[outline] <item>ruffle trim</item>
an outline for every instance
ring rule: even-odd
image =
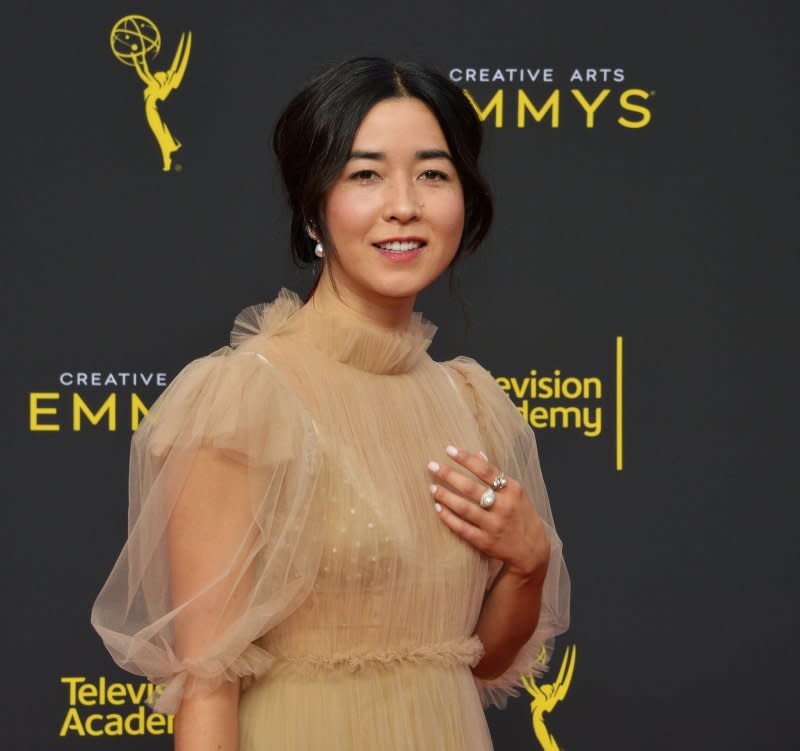
[[[162,685],[161,692],[156,691],[147,701],[154,711],[166,714],[174,714],[178,709],[183,698],[199,694],[207,694],[217,689],[223,683],[243,678],[243,689],[266,672],[275,661],[275,657],[261,647],[250,643],[241,654],[228,664],[221,660],[206,659],[201,662],[185,661],[181,663],[181,668],[168,678],[148,676],[151,682]],[[190,675],[193,680],[188,682]]]
[[[345,309],[322,313],[311,304],[305,305],[296,293],[284,287],[273,301],[250,306],[242,310],[236,317],[230,335],[230,344],[234,349],[253,337],[263,335],[275,335],[294,326],[293,315],[303,308],[303,321],[298,327],[314,347],[336,360],[362,370],[380,374],[402,373],[411,370],[430,346],[438,327],[417,311],[413,312],[406,330],[390,330],[364,319]]]
[[[426,319],[418,312],[413,312],[406,330],[388,330],[378,325],[355,319],[349,314],[337,312],[323,314],[313,311],[310,333],[315,346],[340,362],[346,363],[362,370],[380,374],[390,374],[406,372],[412,369],[431,344],[438,327]]]
[[[518,697],[523,686],[522,675],[528,677],[532,675],[537,678],[542,676],[548,671],[555,644],[554,638],[542,640],[534,637],[523,645],[510,666],[497,678],[487,680],[475,677],[475,683],[478,689],[483,709],[493,706],[504,710],[510,697]]]
[[[451,665],[467,665],[471,667],[479,662],[484,653],[484,649],[479,637],[473,636],[431,644],[412,645],[390,649],[352,650],[329,654],[313,654],[288,656],[275,654],[274,673],[289,671],[294,674],[313,675],[322,672],[340,669],[355,672],[372,667],[387,667],[405,662],[420,664]]]
[[[148,676],[151,681],[162,688],[146,700],[155,712],[173,714],[178,711],[182,698],[199,694],[207,694],[217,689],[222,683],[241,679],[241,692],[246,691],[253,683],[269,671],[276,674],[290,672],[295,675],[311,676],[334,670],[344,670],[353,673],[370,668],[387,668],[401,663],[424,664],[447,666],[464,665],[472,667],[478,663],[484,654],[483,644],[476,635],[432,644],[412,645],[392,649],[352,650],[329,654],[283,655],[268,651],[252,643],[227,666],[222,660],[184,661],[173,675],[167,678]]]
[[[288,323],[291,316],[303,306],[303,302],[298,294],[287,288],[282,287],[273,301],[259,303],[246,307],[236,316],[229,336],[230,346],[235,348],[254,336],[275,334]]]

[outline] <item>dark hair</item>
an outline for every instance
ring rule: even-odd
[[[490,190],[478,167],[478,160],[483,140],[482,124],[473,107],[459,87],[438,71],[426,66],[406,61],[393,61],[379,57],[354,57],[323,69],[289,103],[275,125],[273,143],[292,213],[291,228],[291,246],[295,263],[302,267],[316,260],[313,250],[315,243],[308,235],[306,226],[309,222],[326,248],[332,247],[322,213],[324,198],[346,165],[357,129],[371,108],[382,100],[401,97],[416,97],[430,108],[441,127],[462,185],[465,208],[464,228],[459,246],[450,267],[450,290],[455,293],[454,269],[457,260],[476,251],[492,225],[493,205]],[[319,280],[318,274],[309,296]]]

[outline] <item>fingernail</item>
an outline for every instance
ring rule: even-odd
[[[488,457],[482,450],[478,452],[480,453],[480,454],[484,459],[484,460],[488,461]]]
[[[431,494],[435,494],[436,493],[438,489],[437,485],[433,484],[430,486],[430,490]]]
[[[434,505],[436,512],[441,512],[442,508],[441,504],[437,502],[435,502]]]
[[[440,468],[439,464],[435,461],[430,461],[427,466],[430,471],[434,472],[438,472]]]
[[[452,457],[456,457],[459,453],[457,448],[449,444],[446,448],[446,453]]]

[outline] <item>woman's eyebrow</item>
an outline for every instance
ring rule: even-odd
[[[443,158],[453,162],[452,157],[446,151],[439,149],[427,149],[415,152],[415,158],[418,160],[426,160]],[[379,161],[385,161],[385,153],[375,151],[359,150],[355,150],[351,152],[349,159],[367,159]]]
[[[444,150],[438,149],[430,149],[416,152],[415,157],[420,160],[443,158],[452,162],[452,158],[450,154]]]

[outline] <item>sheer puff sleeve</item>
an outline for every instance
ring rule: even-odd
[[[517,696],[522,685],[521,676],[532,674],[539,678],[548,670],[556,636],[568,630],[570,616],[570,581],[562,551],[562,542],[556,531],[545,484],[542,475],[534,433],[506,392],[501,389],[491,374],[472,358],[461,356],[446,363],[462,377],[461,386],[478,423],[480,433],[485,443],[483,447],[491,462],[522,485],[544,524],[551,546],[551,553],[543,589],[539,622],[534,632],[505,672],[492,680],[475,678],[483,706],[505,707],[510,696]],[[487,591],[491,588],[502,567],[502,561],[490,558]]]
[[[183,697],[212,691],[226,681],[244,678],[244,686],[267,670],[274,658],[254,642],[296,609],[311,592],[321,553],[313,505],[321,464],[321,453],[315,424],[275,366],[260,353],[225,347],[188,363],[159,396],[132,437],[130,452],[128,538],[92,608],[91,622],[118,666],[164,686],[151,703],[156,712],[175,713]]]

